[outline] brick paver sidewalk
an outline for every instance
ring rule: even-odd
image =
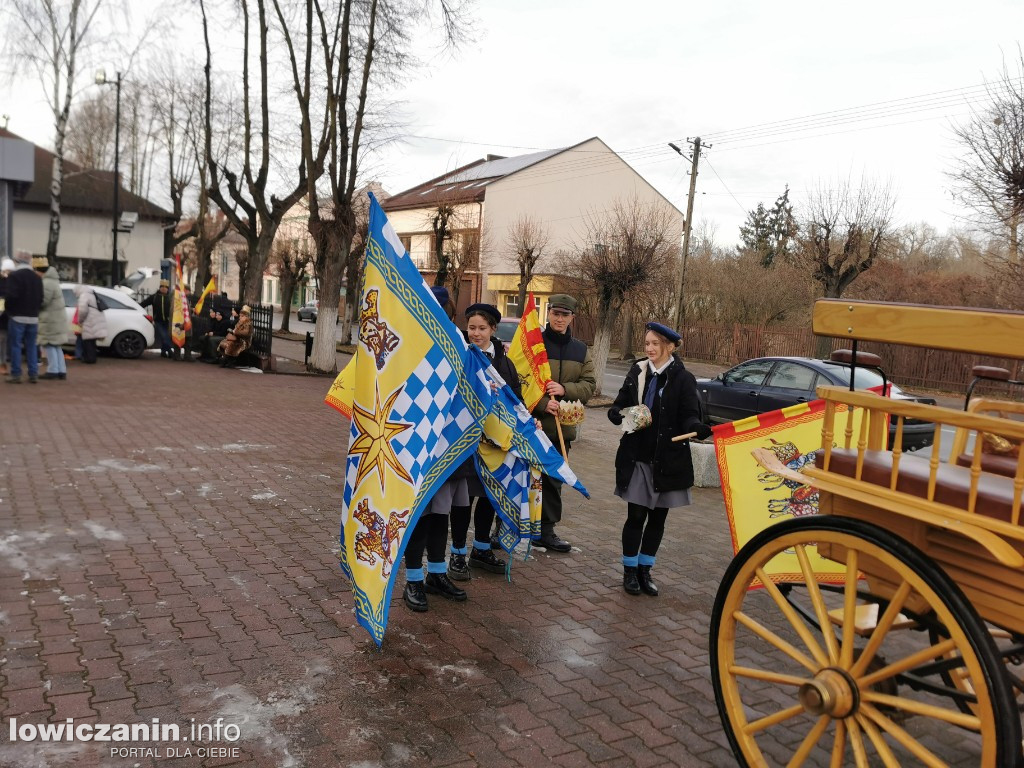
[[[335,558],[347,425],[321,402],[329,379],[251,374],[149,358],[131,362],[102,357],[97,366],[71,365],[68,381],[0,387],[0,708],[3,718],[2,766],[336,766],[581,766],[734,765],[715,712],[706,645],[713,595],[731,554],[719,491],[695,489],[693,507],[672,512],[656,570],[662,597],[631,597],[622,592],[619,541],[624,505],[610,494],[617,430],[593,411],[569,458],[594,497],[590,502],[568,491],[562,534],[576,546],[569,556],[538,552],[512,569],[513,583],[486,573],[468,583],[469,602],[453,605],[433,597],[427,614],[411,614],[396,595],[384,648],[379,652],[353,618],[352,603]],[[114,746],[155,751],[111,757],[110,744],[9,742],[9,718],[22,723],[179,723],[183,739],[196,724],[238,726],[238,741],[206,737],[177,743],[132,741]],[[199,748],[236,748],[238,756],[210,757]]]

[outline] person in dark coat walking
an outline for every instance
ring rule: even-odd
[[[171,324],[173,320],[173,298],[170,292],[168,280],[160,279],[158,291],[140,302],[140,306],[144,307],[151,306],[154,328],[157,335],[161,350],[161,357],[174,358],[174,349],[171,339]]]
[[[37,339],[39,315],[43,302],[43,280],[32,268],[32,254],[26,251],[17,251],[14,257],[15,269],[9,273],[5,285],[5,311],[8,318],[8,329],[10,352],[10,376],[5,380],[9,383],[21,383],[22,348],[27,356],[28,379],[30,383],[38,382],[38,352]]]
[[[450,515],[451,529],[451,553],[447,572],[449,577],[456,580],[470,580],[472,567],[496,573],[504,573],[507,563],[493,553],[490,531],[496,516],[494,508],[484,489],[475,467],[475,457],[470,457],[455,474],[466,477],[471,505],[452,507]],[[514,365],[505,353],[504,346],[500,340],[494,341],[493,335],[501,319],[500,311],[493,305],[478,303],[468,307],[465,314],[467,320],[466,335],[470,343],[474,344],[490,359],[495,370],[509,385],[518,398],[522,400],[521,383]],[[471,553],[467,548],[467,538],[471,514],[474,522],[474,541]],[[475,511],[472,511],[472,499],[476,499]]]
[[[711,429],[703,423],[695,378],[674,354],[682,337],[670,327],[651,321],[646,327],[645,342],[646,360],[637,362],[629,371],[608,415],[610,421],[618,425],[623,423],[623,409],[645,404],[650,413],[650,423],[622,436],[615,460],[616,482],[615,494],[627,502],[627,517],[622,532],[624,590],[630,594],[658,595],[658,588],[649,575],[663,536],[668,509],[689,505],[693,471],[688,440],[673,441],[674,437],[694,433],[701,440],[711,435]]]

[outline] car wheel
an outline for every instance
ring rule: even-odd
[[[120,357],[128,359],[134,359],[140,357],[143,353],[146,347],[145,338],[139,333],[135,331],[124,331],[116,336],[111,345],[111,349]]]

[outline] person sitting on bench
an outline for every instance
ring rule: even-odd
[[[218,356],[222,356],[221,366],[224,367],[237,365],[240,355],[248,349],[251,344],[253,330],[250,317],[250,307],[246,305],[241,308],[238,321],[234,328],[228,332],[224,340],[217,347]]]

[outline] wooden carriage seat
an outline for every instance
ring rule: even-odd
[[[1013,482],[1011,478],[985,471],[979,474],[976,508],[977,513],[1008,522],[1011,522],[1013,501]],[[934,501],[967,511],[971,478],[969,468],[941,462],[937,471]],[[900,458],[896,490],[927,499],[930,469],[929,460],[904,453]],[[889,489],[892,469],[893,454],[889,451],[867,450],[864,455],[861,480]],[[853,449],[833,448],[828,471],[854,478],[856,474],[857,451]],[[823,467],[823,452],[819,450],[816,455],[816,466]]]
[[[1015,476],[1018,460],[1016,455],[1009,453],[991,453],[983,450],[980,464],[982,471],[997,474],[1011,478]],[[956,458],[956,464],[962,467],[970,467],[973,459],[973,453],[962,452]]]

